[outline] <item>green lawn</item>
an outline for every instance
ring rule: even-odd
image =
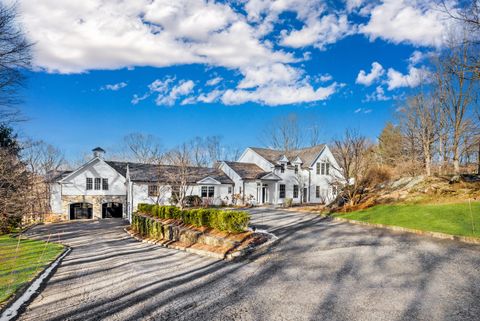
[[[426,231],[440,232],[454,235],[474,237],[480,237],[480,202],[471,202],[471,210],[468,202],[465,203],[451,204],[435,204],[429,205],[423,204],[387,205],[378,205],[368,209],[344,214],[336,214],[333,216],[355,220],[387,225],[391,225],[409,228]],[[473,224],[474,228],[472,228],[472,215],[473,217]]]
[[[57,257],[63,251],[63,245],[52,243],[48,243],[41,241],[21,239],[17,251],[18,239],[3,234],[0,238],[0,303],[5,301],[21,287],[31,280],[47,265]]]

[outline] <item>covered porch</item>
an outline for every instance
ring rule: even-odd
[[[279,203],[279,181],[281,181],[280,177],[272,173],[270,173],[256,180],[256,199],[258,205],[277,204]]]

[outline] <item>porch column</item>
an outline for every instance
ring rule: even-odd
[[[275,182],[275,183],[274,187],[275,186],[274,190],[275,190],[273,199],[274,201],[274,205],[278,204],[278,182]]]

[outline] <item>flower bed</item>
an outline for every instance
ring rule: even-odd
[[[165,219],[173,219],[178,220],[188,225],[192,225],[196,227],[207,227],[221,231],[232,233],[237,233],[244,232],[247,228],[250,219],[250,215],[243,211],[238,211],[211,209],[186,209],[182,210],[174,206],[165,206],[146,204],[138,204],[138,211],[143,214],[154,218]],[[141,223],[138,218],[136,220],[134,215],[132,222],[132,227],[140,232],[142,232],[138,229],[147,229],[152,228],[146,224],[138,225]],[[151,231],[142,231],[149,235]]]

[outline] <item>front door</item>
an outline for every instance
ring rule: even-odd
[[[268,202],[268,184],[263,184],[262,187],[262,204],[264,204]]]

